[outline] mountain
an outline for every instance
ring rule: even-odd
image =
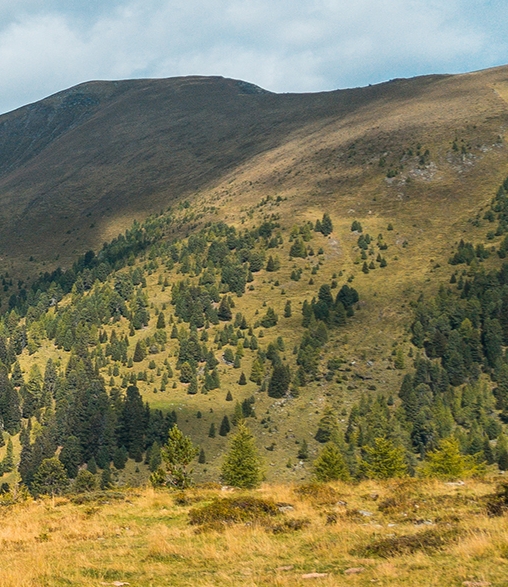
[[[85,84],[6,115],[0,120],[3,269],[0,273],[3,313],[0,317],[0,414],[6,432],[14,438],[21,479],[31,488],[44,456],[61,455],[71,477],[82,464],[107,470],[113,462],[116,482],[140,483],[175,422],[204,452],[196,474],[202,481],[217,481],[231,432],[242,417],[247,419],[266,462],[269,481],[311,477],[312,463],[329,439],[337,444],[353,478],[369,475],[368,457],[382,439],[399,450],[399,466],[414,475],[429,451],[453,433],[462,451],[484,463],[508,466],[505,431],[508,414],[508,319],[508,238],[507,125],[508,67],[459,76],[430,76],[357,89],[306,95],[275,95],[240,81],[206,78]],[[5,448],[1,462],[7,475],[15,475]]]
[[[0,117],[0,202],[3,210],[0,231],[0,254],[11,270],[18,274],[37,273],[44,266],[68,265],[77,254],[101,245],[136,220],[186,199],[228,193],[235,210],[227,203],[227,213],[238,220],[240,207],[268,194],[291,196],[291,210],[304,213],[309,206],[334,205],[342,215],[352,208],[359,214],[371,214],[413,213],[409,198],[430,206],[429,217],[436,216],[434,206],[457,209],[455,201],[459,194],[464,208],[471,208],[470,194],[488,193],[507,169],[503,140],[508,117],[507,67],[459,76],[431,76],[390,82],[370,87],[312,94],[274,94],[244,82],[220,78],[195,77],[154,80],[85,83]],[[422,154],[429,148],[427,171],[418,170],[418,143]],[[411,186],[400,182],[401,176],[415,180]],[[386,172],[400,174],[387,183]],[[451,151],[454,140],[460,151]]]

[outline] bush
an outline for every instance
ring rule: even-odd
[[[258,521],[279,515],[280,513],[279,507],[272,500],[259,498],[250,496],[240,496],[228,498],[216,498],[211,503],[201,507],[193,509],[189,512],[189,518],[190,524],[211,525],[220,524],[243,523]]]

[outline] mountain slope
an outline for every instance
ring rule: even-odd
[[[418,196],[431,184],[433,195],[445,194],[457,179],[467,178],[468,189],[488,182],[491,189],[502,177],[507,158],[498,137],[503,137],[508,120],[505,88],[508,70],[502,68],[461,76],[436,76],[394,81],[372,87],[314,94],[275,95],[247,83],[219,78],[188,78],[86,83],[0,117],[0,199],[2,206],[0,253],[16,265],[30,258],[51,264],[67,264],[76,254],[98,246],[138,219],[198,193],[200,198],[226,190],[234,197],[235,208],[271,193],[294,196],[291,211],[328,202],[348,210],[361,193],[361,208],[375,196],[388,196],[381,203],[384,212],[398,208],[399,193]],[[389,168],[395,173],[404,162],[402,151],[420,143],[431,150],[425,165],[436,163],[438,170],[424,173],[413,164],[414,186],[397,188],[383,180]],[[468,143],[465,157],[448,157],[454,139]],[[29,265],[28,271],[35,272],[42,265]]]

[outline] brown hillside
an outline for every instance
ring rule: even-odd
[[[30,256],[49,265],[63,264],[88,248],[98,246],[137,219],[195,194],[219,207],[226,204],[230,222],[239,219],[242,206],[246,209],[268,194],[289,197],[280,211],[299,216],[327,206],[335,216],[423,217],[436,228],[436,234],[449,229],[451,221],[468,218],[491,194],[507,170],[507,155],[503,140],[508,124],[508,67],[457,76],[431,76],[390,82],[366,88],[311,94],[273,94],[241,81],[197,77],[116,82],[88,82],[0,117],[0,194],[2,205],[0,255],[10,263],[24,264]],[[43,269],[38,262],[31,269]]]

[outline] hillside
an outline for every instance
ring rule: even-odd
[[[35,493],[34,477],[44,459],[59,456],[72,480],[81,466],[99,470],[119,485],[144,483],[160,462],[160,450],[175,422],[203,452],[195,471],[196,480],[217,482],[237,422],[246,417],[262,456],[267,480],[274,482],[310,479],[314,461],[330,440],[338,445],[351,479],[369,476],[369,457],[379,438],[390,441],[402,460],[405,472],[414,476],[443,439],[454,436],[462,453],[477,460],[480,467],[508,469],[505,429],[508,420],[507,315],[508,194],[506,145],[508,68],[470,74],[399,80],[368,88],[311,95],[274,95],[239,81],[210,78],[84,84],[0,119],[4,168],[0,181],[5,205],[3,240],[8,244],[7,269],[2,275],[4,313],[0,320],[0,405],[7,446],[1,450],[6,483],[17,482],[16,465],[22,482]]]
[[[273,94],[243,82],[218,78],[191,78],[86,83],[0,117],[0,199],[2,206],[0,253],[5,266],[17,277],[31,276],[48,267],[68,266],[78,254],[99,247],[138,220],[185,199],[210,202],[223,218],[238,222],[241,211],[268,195],[279,195],[290,198],[282,213],[301,216],[327,205],[336,216],[347,217],[353,208],[358,216],[410,218],[421,215],[435,223],[436,233],[449,229],[450,213],[458,222],[489,195],[506,173],[506,156],[503,142],[507,119],[506,67],[462,76],[436,76],[394,81],[372,87],[313,94]]]

